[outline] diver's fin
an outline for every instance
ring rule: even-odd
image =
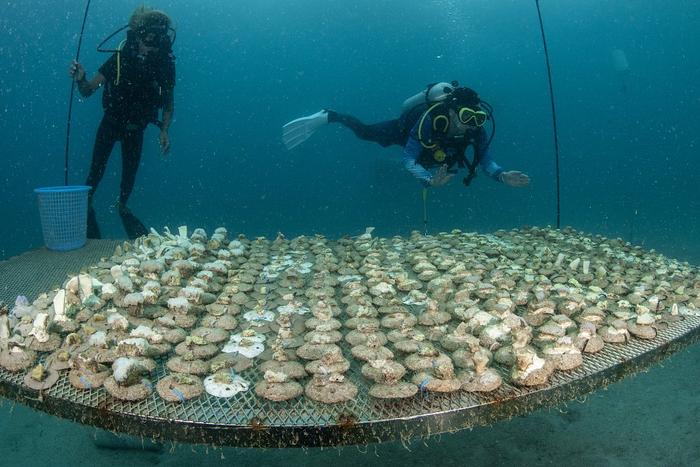
[[[101,239],[101,233],[96,219],[96,215],[94,209],[91,204],[88,206],[87,229],[87,239]]]
[[[118,210],[125,230],[129,239],[135,239],[148,234],[148,230],[138,218],[125,206],[119,206]]]
[[[299,118],[289,122],[283,126],[282,140],[289,151],[306,140],[319,128],[328,123],[328,113],[325,109],[314,114]]]

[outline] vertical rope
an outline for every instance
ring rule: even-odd
[[[539,0],[535,0],[539,21],[545,55],[549,86],[553,124],[553,129],[555,152],[556,180],[556,227],[560,229],[560,164],[557,123],[555,103],[552,81],[552,77],[547,44],[545,34],[542,17],[539,4]]]
[[[424,231],[424,235],[426,235],[427,237],[428,231],[428,227],[427,206],[427,200],[428,190],[427,188],[423,188],[422,192],[423,206],[423,215]]]
[[[68,111],[66,136],[64,168],[64,185],[68,185],[69,161],[69,148],[71,124],[73,100],[74,100],[75,80],[71,79],[71,86]],[[88,0],[86,6],[78,43],[75,60],[79,62],[80,51],[87,17],[91,0]]]

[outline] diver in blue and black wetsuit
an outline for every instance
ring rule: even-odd
[[[399,145],[404,147],[403,161],[405,168],[427,187],[444,185],[452,178],[459,168],[466,168],[467,174],[462,181],[469,186],[479,166],[493,179],[514,187],[523,187],[529,184],[529,177],[520,171],[504,171],[489,155],[488,147],[491,139],[483,128],[492,113],[489,105],[481,100],[475,91],[452,82],[435,84],[404,102],[404,111],[398,119],[367,125],[354,117],[329,110],[323,110],[310,116],[297,119],[285,125],[283,129],[283,142],[290,149],[304,141],[318,128],[328,123],[337,122],[349,128],[361,139],[378,143],[384,147]],[[473,147],[473,156],[471,162],[467,156],[467,148]]]

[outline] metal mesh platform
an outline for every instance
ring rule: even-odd
[[[547,386],[533,389],[504,385],[495,392],[481,395],[461,391],[448,395],[420,394],[408,400],[382,401],[368,396],[368,385],[355,362],[346,376],[358,386],[358,396],[351,402],[332,405],[317,403],[303,397],[287,402],[270,402],[256,396],[253,391],[242,392],[227,400],[206,395],[182,404],[167,403],[156,392],[141,402],[124,402],[114,399],[103,389],[81,391],[71,386],[65,372],[56,385],[42,393],[28,389],[21,384],[26,372],[14,374],[0,369],[0,394],[48,413],[114,431],[158,439],[221,445],[261,447],[323,446],[349,444],[362,444],[432,435],[487,424],[573,399],[647,367],[700,339],[700,318],[686,317],[660,331],[655,339],[647,341],[633,338],[627,345],[608,344],[597,354],[584,356],[584,364],[575,370],[555,373]],[[58,287],[66,277],[112,253],[117,241],[91,241],[81,250],[64,253],[37,250],[0,263],[0,299],[11,304],[19,293],[33,298],[40,293]],[[241,374],[245,379],[256,381],[262,377],[255,365]],[[167,371],[161,359],[154,374],[154,380],[161,379]]]

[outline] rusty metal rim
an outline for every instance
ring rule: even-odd
[[[410,418],[353,423],[350,417],[334,425],[321,426],[267,427],[255,420],[245,426],[180,421],[132,415],[69,402],[59,398],[46,396],[27,388],[0,380],[0,395],[53,415],[108,430],[140,437],[197,444],[224,446],[267,448],[320,447],[374,443],[423,437],[485,425],[563,403],[584,395],[645,369],[700,340],[700,327],[695,327],[678,337],[630,359],[611,366],[587,377],[556,386],[547,387],[518,396],[463,409],[420,415]]]

